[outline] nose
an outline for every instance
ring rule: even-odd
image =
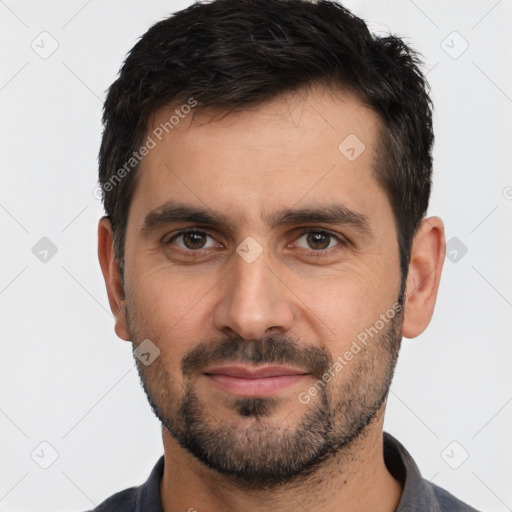
[[[294,296],[280,277],[276,269],[271,267],[265,250],[256,260],[249,263],[237,254],[234,255],[233,267],[226,277],[219,283],[221,297],[214,314],[215,327],[229,336],[237,335],[248,340],[260,339],[273,333],[285,334],[292,326],[293,320],[293,305],[290,298]]]

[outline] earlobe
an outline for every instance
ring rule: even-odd
[[[110,306],[115,318],[115,331],[118,337],[127,341],[131,341],[126,315],[126,304],[124,296],[124,288],[121,279],[119,268],[114,254],[112,229],[109,221],[106,217],[102,217],[99,222],[98,227],[98,256],[106,287]]]
[[[408,275],[406,283],[404,319],[402,329],[403,337],[413,338],[424,332],[432,317],[437,296],[445,254],[445,243],[444,226],[442,220],[437,217],[431,217],[423,220],[413,240]]]

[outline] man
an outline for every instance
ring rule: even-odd
[[[383,431],[384,409],[402,337],[415,337],[425,330],[433,313],[444,256],[444,227],[439,217],[425,218],[431,183],[433,138],[430,101],[416,55],[397,37],[373,38],[364,23],[335,2],[298,0],[218,0],[194,5],[153,26],[133,48],[106,99],[104,114],[105,129],[100,154],[100,183],[107,215],[99,223],[99,256],[118,337],[132,342],[137,367],[149,402],[162,424],[164,454],[143,486],[119,492],[95,509],[99,511],[196,511],[309,510],[335,511],[475,510],[422,478],[413,460],[399,442]]]

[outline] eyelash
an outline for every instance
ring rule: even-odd
[[[299,247],[298,249],[306,250],[314,257],[321,257],[331,253],[329,252],[331,251],[339,246],[344,247],[348,246],[349,242],[343,235],[333,233],[324,229],[313,229],[309,228],[301,231],[296,240],[298,240],[304,236],[312,233],[325,235],[335,239],[338,242],[335,246],[324,249],[317,250],[311,249],[307,249]],[[208,233],[194,228],[180,231],[171,237],[164,245],[169,245],[178,238],[187,234],[194,234],[205,235],[213,239],[215,238]],[[179,250],[192,254],[202,254],[210,248],[202,249],[204,248],[196,249],[189,249],[178,247]]]
[[[329,247],[325,249],[316,250],[308,248],[296,247],[302,251],[307,251],[308,258],[319,258],[317,259],[325,258],[332,256],[334,252],[347,248],[349,244],[348,240],[342,235],[333,233],[327,230],[321,229],[306,229],[301,231],[295,242],[304,236],[312,233],[325,235],[330,237],[329,246],[333,238],[337,243],[333,247]]]
[[[205,235],[213,239],[211,235],[205,231],[203,231],[196,229],[187,229],[178,232],[169,239],[164,245],[169,245],[178,238],[187,234],[194,234]],[[195,249],[197,250],[189,249],[184,249],[180,247],[177,248],[181,250],[190,253],[200,253],[206,249]]]

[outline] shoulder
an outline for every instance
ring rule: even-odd
[[[403,491],[396,512],[478,512],[477,510],[463,502],[444,489],[423,478],[414,460],[404,446],[388,433],[384,433],[384,456],[386,465],[391,474],[403,485]]]
[[[139,486],[128,488],[109,497],[95,508],[88,512],[162,512],[160,496],[160,484],[163,473],[164,465],[164,456],[162,455],[152,470],[146,482]]]
[[[432,491],[439,506],[439,512],[478,512],[477,510],[465,503],[460,500],[453,495],[449,492],[442,488],[432,483],[428,483]]]
[[[134,512],[136,509],[136,503],[139,487],[132,487],[119,492],[111,496],[105,500],[95,508],[88,512]]]

